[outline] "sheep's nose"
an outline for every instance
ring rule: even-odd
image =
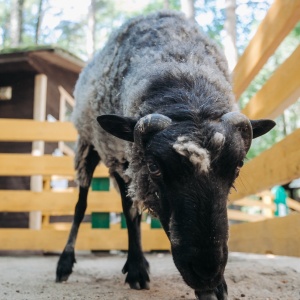
[[[201,292],[195,291],[195,295],[197,300],[218,300],[218,299],[214,292],[209,292],[211,291],[205,292]]]

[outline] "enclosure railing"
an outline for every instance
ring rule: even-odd
[[[0,250],[39,250],[50,251],[63,249],[71,223],[49,223],[49,216],[72,215],[78,196],[78,192],[76,188],[59,191],[53,191],[48,183],[40,193],[28,190],[0,190],[0,212],[21,212],[42,211],[43,221],[39,230],[27,229],[0,229]],[[72,179],[75,175],[72,156],[54,156],[50,155],[36,156],[29,154],[16,154],[0,153],[0,176],[29,176],[40,175],[48,180],[53,176]],[[10,141],[19,142],[40,140],[45,142],[76,141],[77,133],[72,124],[67,122],[40,122],[32,120],[0,119],[0,141]],[[82,225],[75,248],[84,250],[91,249],[99,250],[122,249],[127,249],[127,230],[121,228],[121,224],[109,226],[105,229],[92,228],[91,223]],[[108,191],[89,191],[87,214],[94,212],[121,213],[122,209],[120,198],[115,189]],[[144,250],[169,249],[169,244],[162,229],[151,229],[149,224],[142,224],[142,239]],[[95,169],[94,178],[108,178],[108,170],[101,164]]]
[[[273,218],[274,204],[264,202],[264,195],[261,195],[261,200],[254,200],[248,196],[267,190],[275,185],[286,183],[300,176],[300,129],[297,129],[283,140],[245,164],[241,171],[240,178],[236,184],[237,191],[232,191],[229,201],[239,207],[257,207],[264,213],[258,214],[251,214],[237,210],[228,210],[229,220],[246,221],[241,224],[230,225],[229,246],[231,251],[243,251],[261,253],[269,253],[300,256],[300,214],[295,213],[283,218]],[[40,210],[45,215],[41,230],[23,229],[0,229],[0,250],[26,249],[31,250],[62,250],[67,237],[69,224],[50,224],[48,220],[50,215],[59,215],[72,214],[77,198],[77,189],[55,192],[48,187],[41,192],[23,191],[0,191],[0,211],[8,212]],[[234,89],[237,99],[242,93],[288,33],[293,29],[300,18],[300,1],[286,0],[276,0],[271,7],[235,68],[233,75]],[[300,96],[300,46],[294,52],[274,73],[264,86],[248,103],[243,112],[251,118],[276,118]],[[48,155],[37,157],[26,154],[9,154],[1,153],[0,158],[0,176],[26,176],[41,175],[48,179],[54,175],[74,177],[73,158],[69,156],[55,157]],[[46,142],[61,141],[75,141],[77,134],[71,123],[57,122],[52,123],[27,120],[16,120],[0,119],[0,141],[13,141],[17,142],[42,140]],[[113,225],[108,229],[95,229],[88,225],[83,225],[80,231],[76,247],[78,249],[127,249],[127,232],[118,225]],[[121,212],[121,202],[115,190],[105,192],[91,191],[89,195],[87,213],[96,212]],[[166,237],[161,228],[153,229],[145,222],[142,228],[143,247],[146,251],[157,249],[164,250],[170,247]],[[96,170],[94,177],[107,177],[108,173],[106,167],[100,166]],[[288,204],[292,211],[300,211],[298,203],[288,198]]]
[[[64,178],[73,179],[75,174],[72,156],[54,156],[50,155],[36,156],[30,154],[0,153],[0,176],[28,176],[41,175],[44,179],[44,189],[39,192],[27,190],[0,190],[0,212],[24,212],[41,211],[43,218],[40,230],[24,229],[0,229],[0,250],[26,249],[33,250],[62,250],[71,223],[61,221],[49,223],[50,216],[72,215],[77,200],[78,192],[76,188],[69,188],[62,191],[56,191],[51,188],[49,182],[53,176]],[[39,141],[50,142],[74,142],[77,137],[77,133],[72,124],[67,122],[41,122],[32,120],[10,119],[0,119],[0,141],[11,142]],[[78,249],[96,249],[100,250],[119,249],[127,249],[127,237],[126,230],[122,229],[120,224],[112,224],[106,229],[98,229],[92,228],[91,223],[83,223],[76,247]],[[122,208],[119,194],[113,188],[109,191],[89,191],[87,214],[103,212],[108,213],[122,213]],[[152,229],[150,225],[144,222],[142,228],[143,244],[144,250],[164,250],[169,249],[169,244],[161,228]],[[237,210],[229,210],[228,215],[233,220],[248,221],[258,221],[266,218],[262,215],[253,215]],[[94,178],[108,178],[108,170],[101,164],[95,169]]]
[[[241,57],[233,73],[234,90],[237,100],[241,95],[284,39],[300,20],[300,1],[294,0],[275,0],[251,41]],[[247,163],[242,169],[240,175],[241,180],[237,180],[236,185],[237,192],[233,192],[230,196],[231,203],[253,194],[260,192],[273,186],[287,183],[300,177],[300,153],[299,149],[300,137],[300,129],[298,129],[282,140]],[[270,253],[286,255],[300,256],[300,241],[299,237],[300,214],[292,214],[286,217],[279,218],[253,223],[232,225],[230,231],[229,248],[233,251],[242,251],[260,253]],[[248,103],[242,112],[252,119],[265,118],[276,118],[300,97],[300,47],[299,45],[289,58],[283,63],[278,68],[266,83]],[[298,204],[288,199],[290,207],[297,210]]]

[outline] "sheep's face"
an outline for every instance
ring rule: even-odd
[[[213,125],[208,127],[208,135],[204,139],[196,133],[194,124],[185,124],[174,124],[154,136],[145,147],[145,159],[148,167],[150,179],[157,188],[156,197],[156,203],[150,203],[151,208],[156,212],[170,240],[174,262],[187,284],[196,290],[213,289],[221,282],[227,259],[228,222],[227,217],[227,197],[230,189],[239,171],[246,153],[241,149],[242,141],[238,135],[231,138],[231,142],[226,143],[225,133],[213,130]]]
[[[197,291],[209,291],[217,287],[222,281],[228,253],[227,244],[228,236],[227,199],[230,189],[238,175],[253,137],[263,134],[274,126],[274,122],[266,120],[250,122],[246,117],[239,113],[229,113],[216,120],[204,120],[193,118],[185,120],[175,121],[168,117],[157,114],[147,116],[137,121],[115,116],[102,116],[97,119],[102,127],[109,132],[120,138],[137,143],[140,150],[143,155],[143,162],[147,165],[152,196],[151,203],[146,203],[158,216],[170,240],[174,262],[186,283]]]

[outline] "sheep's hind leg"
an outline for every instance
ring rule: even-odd
[[[56,276],[56,282],[60,282],[67,281],[68,277],[72,273],[73,265],[76,262],[75,257],[74,249],[79,227],[83,219],[86,210],[87,204],[87,199],[88,191],[94,171],[100,160],[98,153],[94,150],[93,146],[85,144],[80,141],[79,140],[77,154],[75,160],[75,166],[78,173],[79,185],[79,196],[77,204],[76,204],[74,217],[70,233],[68,238],[67,243],[60,257],[57,265]]]
[[[123,210],[126,220],[128,232],[128,239],[129,243],[128,248],[128,255],[127,260],[122,270],[123,274],[127,274],[125,282],[129,284],[131,289],[149,289],[149,283],[150,281],[148,273],[149,273],[149,264],[145,258],[142,251],[141,240],[141,231],[140,229],[141,215],[136,208],[132,207],[133,202],[132,202],[131,198],[127,196],[127,186],[123,179],[119,175],[118,173],[113,173],[114,176],[118,184],[120,190],[122,201]]]

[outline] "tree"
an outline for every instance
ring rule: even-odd
[[[170,9],[170,4],[168,0],[164,0],[164,9]]]
[[[225,36],[223,40],[224,50],[224,52],[228,62],[229,70],[232,71],[237,63],[238,57],[236,41],[236,0],[225,0],[226,19],[224,24]]]
[[[55,27],[56,34],[60,34],[56,42],[57,45],[72,52],[83,59],[87,59],[86,50],[86,25],[83,19],[78,22],[74,22],[67,20],[62,20],[59,25]]]
[[[195,18],[201,27],[201,28],[207,35],[218,43],[222,48],[222,33],[224,29],[224,23],[226,18],[225,15],[225,11],[223,6],[220,6],[220,1],[216,0],[202,0],[195,2]]]
[[[96,17],[96,0],[90,0],[90,3],[88,9],[88,16],[87,21],[88,19],[87,34],[87,42],[86,44],[87,54],[89,58],[92,57],[93,54],[95,50],[95,37]]]
[[[0,1],[0,45],[2,45],[1,48],[4,48],[9,46],[10,42],[9,32],[10,24],[10,11],[11,9],[7,3],[8,2],[2,1]]]
[[[22,41],[23,25],[23,14],[24,0],[12,0],[11,12],[10,19],[10,46],[12,47],[16,47],[20,45]]]
[[[194,0],[182,0],[180,1],[181,5],[181,11],[185,14],[188,19],[194,19],[195,17],[195,13]]]
[[[43,6],[44,0],[39,0],[38,12],[36,24],[35,31],[35,44],[39,44],[39,41],[41,30],[43,15]]]

